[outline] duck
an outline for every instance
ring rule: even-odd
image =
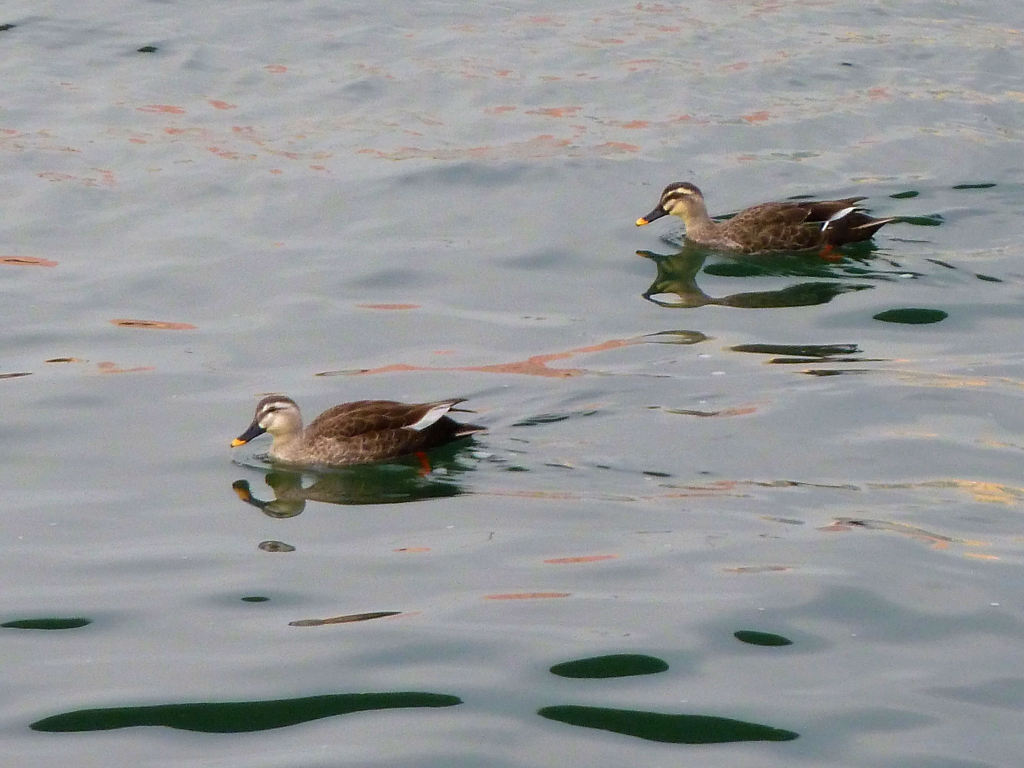
[[[258,402],[253,419],[247,430],[231,442],[231,447],[238,447],[265,433],[274,438],[268,453],[271,460],[289,465],[338,467],[386,461],[413,454],[423,455],[426,451],[485,430],[482,426],[458,422],[446,414],[463,409],[455,408],[464,398],[410,404],[387,400],[365,400],[345,403],[328,408],[304,428],[299,405],[290,397],[275,394],[264,397]]]
[[[857,205],[864,197],[852,197],[835,200],[798,200],[763,203],[743,210],[723,221],[712,220],[708,214],[703,194],[697,186],[688,182],[675,182],[665,187],[657,205],[651,212],[636,220],[636,226],[643,226],[666,215],[675,215],[685,222],[687,240],[702,246],[748,254],[819,249],[826,255],[834,248],[850,243],[868,240],[884,225],[896,221],[899,217],[873,218]]]

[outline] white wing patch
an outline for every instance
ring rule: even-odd
[[[832,216],[823,223],[822,228],[823,233],[828,228],[831,223],[838,221],[856,210],[856,206],[850,206],[839,211]]]
[[[434,406],[430,409],[418,420],[414,423],[408,425],[404,428],[418,431],[422,431],[435,423],[449,411],[453,405],[452,403],[441,403]]]

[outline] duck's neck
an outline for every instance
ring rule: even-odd
[[[706,207],[702,201],[691,201],[680,215],[685,225],[687,235],[693,238],[699,239],[703,236],[713,233],[718,225],[709,216]]]
[[[289,460],[293,451],[301,445],[301,438],[302,432],[301,427],[297,430],[291,430],[273,435],[273,441],[269,453],[272,458],[276,458],[282,460]]]

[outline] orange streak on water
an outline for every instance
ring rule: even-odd
[[[636,145],[623,142],[612,141],[608,142],[604,142],[596,148],[600,150],[606,149],[618,152],[627,152],[634,153],[639,152],[641,148],[637,145]]]
[[[359,371],[360,375],[400,372],[441,370],[492,373],[509,373],[547,377],[566,378],[586,374],[584,369],[549,368],[548,363],[569,358],[579,355],[611,350],[640,343],[640,339],[630,338],[628,339],[615,339],[588,346],[576,348],[567,351],[535,355],[523,360],[488,365],[444,367],[436,366],[420,366],[405,364],[395,364]]]
[[[619,555],[609,554],[604,555],[600,555],[578,556],[547,559],[542,562],[548,564],[572,564],[596,562],[613,559],[617,559]]]
[[[122,327],[169,330],[195,330],[196,326],[188,323],[120,318],[109,320],[112,324]]]
[[[127,369],[119,367],[116,363],[109,361],[105,361],[97,364],[98,372],[104,374],[115,374],[139,372],[146,372],[156,370],[151,366],[136,367]]]
[[[180,114],[185,114],[186,110],[182,107],[173,105],[151,104],[136,108],[139,111],[153,113]]]
[[[58,262],[36,257],[11,255],[0,256],[0,263],[14,265],[52,267],[56,266]]]
[[[528,110],[527,114],[560,118],[574,116],[580,112],[581,107],[577,106],[570,106],[568,107],[558,107],[544,108],[533,110]]]

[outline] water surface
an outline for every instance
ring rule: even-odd
[[[1017,764],[1021,748],[1020,610],[1021,414],[1021,20],[1014,4],[735,2],[455,5],[440,3],[53,4],[14,1],[1,10],[0,250],[6,544],[1,638],[9,672],[0,722],[9,761],[107,767],[112,752],[131,765],[414,766],[680,765],[971,768]],[[343,400],[465,397],[489,432],[438,457],[427,477],[413,463],[321,475],[271,470],[260,442],[230,452],[261,392],[291,394],[310,415]],[[772,198],[863,195],[875,215],[905,217],[836,262],[786,256],[746,261],[685,246],[673,221],[633,227],[669,181],[698,182],[716,215]],[[551,668],[620,655],[658,660],[658,673],[564,678]]]

